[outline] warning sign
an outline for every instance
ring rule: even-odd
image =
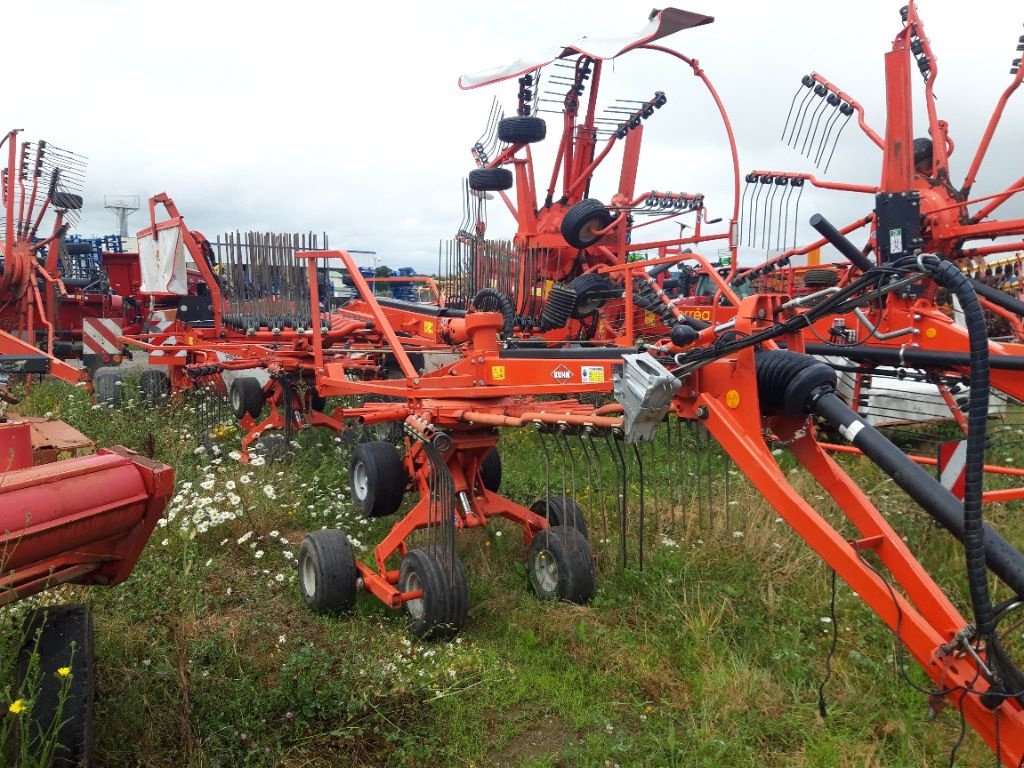
[[[599,384],[605,382],[605,371],[603,366],[582,366],[581,371],[581,379],[583,384]]]

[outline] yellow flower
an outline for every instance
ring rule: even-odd
[[[9,709],[10,714],[19,714],[25,710],[26,702],[22,699],[18,699],[10,704]]]
[[[59,668],[58,668],[56,672],[58,676],[62,678],[68,678],[71,674],[71,668],[68,666],[64,666]]]

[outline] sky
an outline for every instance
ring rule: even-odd
[[[513,4],[470,2],[355,2],[187,0],[164,4],[132,0],[37,0],[5,7],[6,53],[15,66],[9,82],[18,95],[5,100],[8,126],[89,157],[80,235],[113,233],[115,217],[102,206],[106,194],[171,194],[190,226],[211,238],[228,230],[327,231],[332,246],[376,251],[379,263],[431,272],[437,268],[438,243],[453,236],[462,218],[462,179],[474,166],[468,150],[483,130],[494,96],[510,115],[517,105],[515,81],[470,91],[459,90],[457,79],[578,38],[628,35],[644,28],[651,5],[635,2],[520,0]],[[699,61],[722,97],[736,133],[742,171],[765,169],[818,172],[812,163],[779,140],[800,77],[817,70],[863,103],[873,129],[884,132],[883,54],[900,28],[898,0],[833,3],[805,0],[766,2],[698,0],[685,9],[715,16],[714,24],[680,32],[662,42]],[[660,54],[632,51],[606,68],[601,98],[647,99],[661,89],[669,103],[646,124],[637,188],[705,193],[711,217],[730,216],[732,167],[722,126],[710,97],[689,69]],[[938,57],[937,102],[957,147],[952,158],[954,179],[962,179],[995,102],[1011,80],[1008,72],[1024,17],[1019,0],[979,3],[971,14],[947,2],[924,0],[917,5]],[[1023,175],[1024,92],[1010,101],[974,194],[998,192]],[[826,179],[878,184],[881,152],[851,125],[844,131]],[[800,243],[813,237],[805,222],[815,210],[840,225],[865,214],[871,205],[867,196],[807,190],[801,205]],[[592,195],[606,200],[619,177],[614,154],[596,176]],[[488,234],[499,238],[515,231],[510,215],[494,201],[489,206]],[[558,124],[548,114],[549,138],[537,151],[538,174],[548,175]],[[1018,201],[1001,209],[1001,217],[1024,216],[1024,206]],[[131,233],[148,223],[144,209],[128,218]]]

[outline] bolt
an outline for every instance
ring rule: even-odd
[[[696,412],[697,418],[703,420],[708,418],[710,414],[708,407],[702,405],[697,408]]]

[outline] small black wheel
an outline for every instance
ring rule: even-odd
[[[483,485],[487,490],[495,493],[499,491],[502,478],[502,463],[498,448],[494,447],[486,456],[481,464],[480,469]]]
[[[304,602],[311,609],[319,613],[337,613],[351,610],[356,602],[358,573],[353,548],[349,539],[341,530],[326,529],[310,533],[304,539],[300,547],[298,559],[299,585]]]
[[[541,118],[533,116],[512,116],[500,120],[498,124],[498,137],[500,141],[512,144],[524,144],[542,141],[546,136],[546,122]]]
[[[110,368],[99,368],[93,376],[92,383],[95,396],[98,403],[115,406],[121,402],[123,379],[121,372]]]
[[[69,210],[80,210],[83,206],[84,202],[82,196],[75,194],[64,192],[56,192],[50,196],[50,204],[56,209]]]
[[[57,728],[55,741],[60,744],[53,765],[58,766],[93,766],[93,712],[95,687],[93,649],[93,622],[91,610],[88,605],[60,605],[36,609],[27,616],[25,623],[25,641],[19,653],[16,688],[21,688],[32,666],[31,660],[34,653],[38,653],[38,686],[31,712],[30,739],[49,731],[58,715],[65,722]],[[67,695],[62,708],[60,703],[62,687],[68,686]]]
[[[830,268],[818,268],[814,269],[809,269],[804,275],[804,285],[808,287],[825,288],[832,287],[838,284],[839,280],[838,272],[834,269]]]
[[[569,287],[576,293],[575,304],[571,313],[573,318],[580,319],[587,317],[602,307],[607,300],[618,297],[622,295],[622,289],[615,285],[607,276],[596,273],[587,273],[573,280]]]
[[[561,526],[577,530],[586,538],[589,534],[583,510],[579,507],[571,496],[553,495],[546,498],[540,498],[531,505],[530,511],[546,518],[551,526]]]
[[[578,530],[561,526],[555,526],[539,532],[535,535],[528,552],[527,567],[531,584],[538,597],[545,600],[561,600],[584,605],[592,599],[595,589],[595,574],[591,550],[588,541]]]
[[[477,168],[469,172],[468,181],[471,190],[482,192],[493,191],[506,191],[513,187],[514,181],[512,172],[505,168]]]
[[[401,457],[393,444],[383,441],[364,442],[356,446],[351,456],[349,481],[354,506],[362,515],[370,517],[383,517],[394,513],[401,507],[407,481]]]
[[[613,215],[599,200],[589,198],[580,201],[569,209],[562,221],[560,228],[561,234],[570,246],[582,249],[592,246],[600,240],[600,236],[594,233],[609,226],[613,220]]]
[[[425,549],[415,549],[409,551],[403,558],[400,566],[398,588],[402,593],[422,591],[422,596],[405,601],[404,608],[410,619],[410,628],[415,637],[427,639],[443,639],[455,635],[464,625],[468,610],[468,590],[464,568],[454,552],[447,555],[437,554]]]
[[[233,380],[230,389],[230,399],[232,411],[237,419],[242,419],[247,413],[254,418],[258,418],[263,410],[265,399],[262,386],[256,377],[243,376]]]
[[[170,379],[166,371],[160,368],[148,368],[140,374],[139,389],[143,401],[149,404],[159,403],[166,399],[171,394],[171,384]]]

